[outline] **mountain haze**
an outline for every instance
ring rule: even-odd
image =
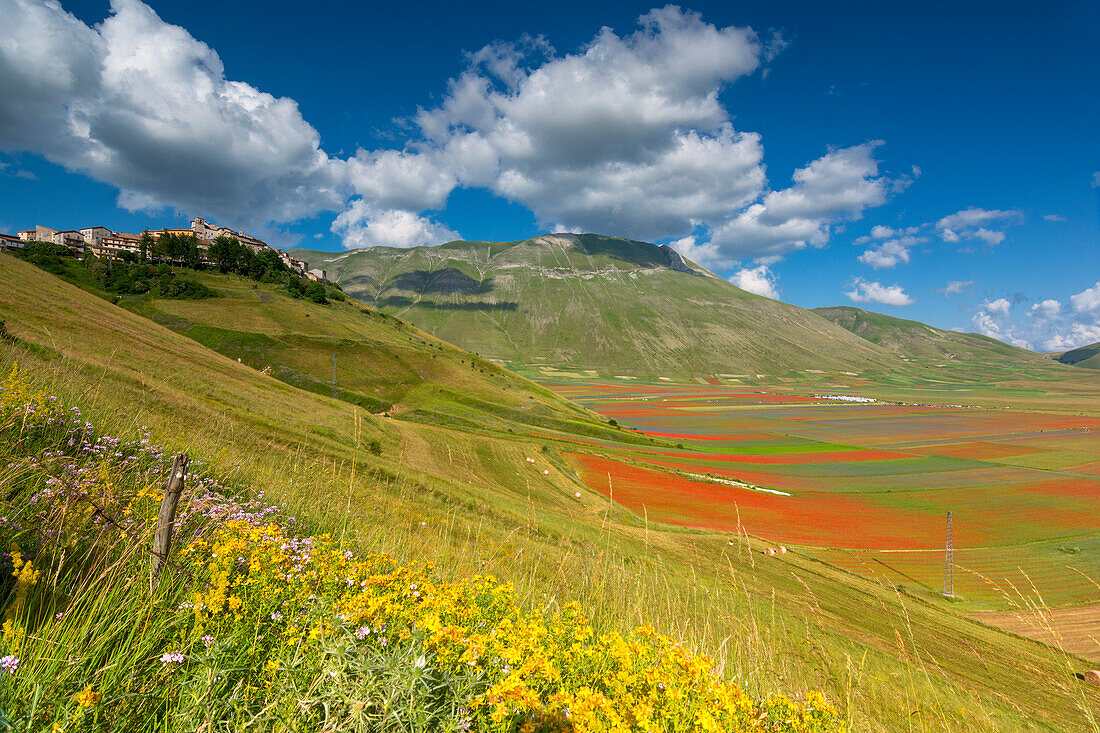
[[[405,249],[376,247],[339,253],[298,250],[293,254],[326,271],[353,297],[401,318],[442,339],[491,358],[522,365],[548,365],[629,374],[707,375],[729,373],[781,373],[803,369],[881,370],[894,363],[897,357],[804,309],[743,291],[665,246],[590,234],[553,234],[515,242],[452,242],[440,246]]]
[[[1045,361],[1043,356],[984,335],[942,330],[917,321],[898,318],[848,306],[814,308],[814,312],[873,344],[907,358],[960,359],[966,361],[986,361],[1009,358],[1014,360],[1038,363]]]

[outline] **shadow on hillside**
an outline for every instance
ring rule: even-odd
[[[418,307],[440,310],[469,311],[506,311],[513,312],[518,310],[518,303],[509,301],[491,303],[487,302],[471,302],[453,303],[447,302],[439,303],[423,299],[418,301],[405,296],[390,296],[378,300],[378,308],[404,308],[415,304]]]
[[[493,290],[493,278],[482,280],[476,280],[455,268],[445,268],[437,271],[415,270],[399,274],[391,279],[388,285],[396,289],[417,292],[423,294],[441,294],[445,295],[462,294],[482,294]]]
[[[592,256],[604,255],[642,268],[667,267],[668,263],[663,253],[656,245],[589,234],[581,235],[579,245],[581,250]]]
[[[375,280],[368,275],[362,274],[357,274],[340,280],[341,285],[345,290],[361,288],[366,289],[375,287]]]

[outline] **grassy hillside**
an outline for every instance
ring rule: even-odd
[[[604,374],[706,376],[738,372],[774,374],[806,369],[881,370],[897,362],[895,357],[803,309],[742,291],[723,279],[685,260],[668,247],[597,235],[556,234],[508,243],[454,242],[437,247],[402,249],[378,247],[344,253],[294,252],[313,266],[326,269],[352,297],[409,321],[440,338],[487,357],[529,367],[540,365],[599,371]]]
[[[956,360],[967,363],[995,362],[1010,359],[1016,362],[1037,363],[1044,359],[1041,355],[1022,349],[984,335],[941,330],[917,321],[898,318],[848,306],[814,308],[814,312],[874,344],[902,356],[938,360]]]
[[[1056,361],[1066,364],[1084,368],[1095,369],[1100,369],[1100,343],[1095,343],[1077,348],[1057,355],[1054,357]]]
[[[151,319],[245,365],[300,388],[342,400],[388,418],[440,425],[475,425],[482,430],[554,428],[606,437],[618,434],[605,420],[486,360],[433,337],[404,322],[352,301],[334,301],[324,305],[289,297],[284,288],[230,275],[199,273],[196,279],[218,296],[199,300],[160,298],[152,295],[117,298],[119,306]]]
[[[266,491],[266,502],[284,503],[308,532],[330,532],[362,552],[385,550],[404,563],[433,561],[438,582],[489,572],[514,584],[517,601],[524,609],[556,609],[575,599],[586,612],[597,634],[647,623],[717,660],[719,672],[755,696],[822,689],[854,730],[1093,730],[1097,693],[1074,678],[1083,661],[962,618],[946,603],[918,599],[801,556],[764,557],[755,538],[662,527],[627,512],[585,488],[561,457],[563,450],[601,452],[588,431],[608,431],[606,425],[544,399],[543,415],[562,419],[549,427],[523,420],[514,402],[488,423],[402,419],[411,409],[382,418],[348,400],[298,388],[263,371],[276,361],[302,373],[314,373],[275,348],[253,363],[222,354],[153,321],[90,294],[14,258],[0,255],[0,315],[11,335],[0,341],[0,369],[18,360],[38,387],[82,408],[87,418],[112,435],[139,440],[142,426],[169,450],[185,450],[245,499]],[[246,306],[237,321],[214,326],[215,315],[167,314],[168,305],[150,300],[133,306],[154,316],[187,319],[175,327],[262,333]],[[348,391],[448,415],[450,408],[427,381],[402,393],[360,386]],[[524,384],[504,374],[473,386],[487,399],[508,398]],[[284,338],[308,311],[287,302],[285,320],[267,333]],[[450,380],[469,367],[456,350],[457,363],[438,373]],[[381,324],[381,318],[348,312],[348,317]],[[607,432],[604,441],[613,445],[619,431]],[[371,336],[365,326],[352,340]]]

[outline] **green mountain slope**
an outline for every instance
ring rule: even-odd
[[[1055,360],[1061,363],[1089,369],[1100,369],[1100,343],[1089,344],[1060,354],[1054,355]]]
[[[594,235],[554,234],[514,243],[454,242],[437,247],[402,249],[376,247],[344,253],[295,251],[313,267],[323,267],[352,297],[407,320],[435,336],[487,357],[526,367],[544,364],[617,374],[702,376],[726,373],[785,373],[796,369],[881,370],[897,362],[895,357],[805,310],[740,290],[727,281],[683,259],[670,247]]]
[[[1039,363],[1045,360],[1043,356],[983,335],[941,330],[917,321],[898,318],[848,306],[814,308],[814,312],[874,344],[904,357],[977,362],[1011,359],[1020,362]]]

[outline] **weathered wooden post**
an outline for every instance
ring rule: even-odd
[[[153,559],[152,564],[152,577],[155,584],[161,571],[169,556],[172,534],[177,507],[184,485],[184,480],[189,462],[189,457],[185,454],[180,454],[175,457],[172,470],[167,481],[164,496],[161,503],[152,548]]]

